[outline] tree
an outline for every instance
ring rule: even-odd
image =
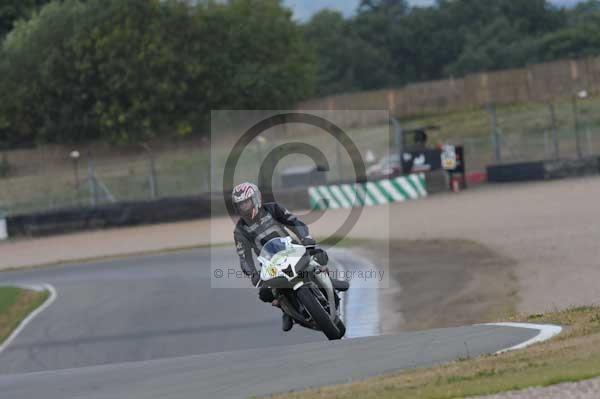
[[[370,13],[377,13],[384,14],[391,18],[396,18],[408,14],[410,10],[410,6],[407,0],[361,0],[358,8],[359,14]]]
[[[325,10],[314,15],[304,28],[307,42],[313,45],[317,54],[318,79],[316,93],[320,95],[324,95],[361,90],[366,90],[376,88],[386,84],[390,80],[386,70],[381,65],[386,63],[385,54],[358,36],[349,22],[344,19],[341,13],[335,11]]]
[[[528,62],[536,61],[535,57],[538,51],[536,41],[528,37],[524,37],[506,18],[501,17],[480,31],[467,36],[466,43],[458,59],[446,66],[446,74],[457,76],[462,76],[469,73],[501,69],[507,69],[524,65]]]
[[[533,62],[600,54],[600,0],[589,0],[572,9],[558,9],[545,0],[439,0],[431,7],[413,7],[405,0],[362,0],[354,17],[345,19],[339,12],[324,10],[301,26],[293,21],[291,12],[277,0],[203,0],[192,6],[182,0],[56,0],[35,11],[48,0],[0,1],[0,35],[15,27],[6,37],[0,51],[0,140],[16,145],[31,143],[102,140],[118,143],[138,142],[154,136],[183,135],[204,130],[210,109],[286,108],[315,93],[321,95],[382,88],[482,71],[523,66]]]
[[[566,23],[566,15],[564,10],[557,9],[546,0],[502,0],[499,5],[502,17],[506,18],[516,30],[522,34],[529,36],[536,36],[555,31],[564,27]]]
[[[47,5],[29,21],[21,20],[17,22],[15,28],[6,38],[2,48],[2,59],[0,75],[0,118],[3,122],[0,126],[8,143],[30,143],[48,134],[49,121],[54,119],[55,106],[50,95],[65,96],[69,89],[64,80],[67,76],[58,72],[62,67],[70,68],[70,58],[66,39],[72,35],[75,21],[80,17],[82,10],[81,4],[76,1],[68,1],[63,4],[56,2]]]
[[[33,12],[40,8],[43,5],[49,2],[51,0],[0,0],[0,41],[13,29],[13,25],[17,20],[22,19],[29,18]]]
[[[596,12],[585,17],[580,24],[563,29],[546,35],[541,39],[538,52],[541,60],[548,61],[563,58],[576,58],[588,56],[600,55],[600,13]]]
[[[102,138],[115,142],[127,142],[160,132],[168,127],[185,132],[187,121],[179,112],[176,101],[186,89],[186,77],[182,65],[175,56],[176,44],[182,34],[172,35],[163,34],[185,27],[185,8],[173,2],[163,3],[158,1],[130,0],[124,3],[117,0],[93,0],[83,3],[73,0],[52,3],[43,8],[39,15],[26,22],[20,22],[6,40],[5,53],[8,60],[9,81],[19,87],[0,103],[5,107],[4,116],[13,114],[12,129],[25,139],[54,142],[90,140]]]
[[[313,93],[316,76],[315,55],[304,39],[301,28],[293,22],[291,11],[281,6],[279,0],[230,0],[227,4],[209,3],[198,10],[203,46],[206,56],[204,61],[209,78],[206,80],[216,85],[211,88],[208,98],[210,109],[227,108],[231,109],[258,108],[266,109],[291,107],[298,101],[305,98]]]
[[[541,40],[540,51],[541,58],[544,60],[550,60],[567,57],[575,58],[600,54],[600,0],[589,0],[579,3],[568,15],[568,26],[564,29],[553,32],[547,35]]]
[[[291,13],[276,1],[233,0],[226,4],[209,3],[193,8],[177,0],[91,0],[85,1],[68,0],[49,4],[30,20],[19,22],[4,43],[0,65],[0,136],[13,143],[89,141],[102,140],[114,143],[136,143],[155,136],[184,135],[205,129],[210,109],[268,108],[288,107],[311,93],[315,72],[313,54],[303,40],[301,29],[291,19]]]

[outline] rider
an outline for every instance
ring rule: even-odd
[[[252,250],[258,255],[264,245],[273,238],[290,236],[285,228],[291,230],[300,240],[302,245],[309,247],[315,247],[315,240],[310,236],[307,225],[286,209],[276,203],[268,203],[262,204],[262,198],[259,188],[254,184],[246,182],[238,185],[232,190],[232,201],[235,212],[240,218],[235,226],[234,237],[237,252],[239,256],[242,270],[246,275],[250,277],[253,285],[257,286],[260,280],[259,273],[255,267]],[[259,297],[262,301],[271,303],[276,307],[278,304],[272,290],[268,288],[260,288]],[[327,252],[317,248],[313,253],[314,259],[323,266],[327,264],[328,260]],[[283,312],[282,323],[283,331],[289,331],[293,325],[293,319]]]

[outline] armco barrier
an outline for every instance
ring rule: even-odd
[[[211,209],[211,205],[222,203],[222,201],[211,201],[211,196],[207,194],[198,196],[159,199],[155,201],[135,202],[128,202],[91,207],[64,209],[29,214],[9,216],[7,220],[8,233],[9,237],[28,236],[43,236],[106,228],[130,226],[174,222],[204,218],[208,218],[212,215],[223,215],[227,213],[224,207]],[[286,207],[293,209],[308,209],[309,203],[305,188],[275,193],[275,198]],[[274,197],[272,193],[264,193],[264,201],[272,201]]]
[[[210,199],[207,197],[168,198],[155,201],[122,203],[84,208],[65,209],[22,215],[9,216],[7,220],[9,236],[41,236],[104,228],[170,222],[206,217],[210,216]]]
[[[489,182],[513,182],[526,181],[545,180],[545,174],[544,161],[539,161],[535,162],[529,162],[495,165],[491,165],[487,167],[487,177]]]
[[[488,182],[510,182],[531,181],[593,175],[600,173],[600,157],[595,156],[579,159],[542,161],[495,165],[491,165],[487,167]]]
[[[314,210],[348,208],[379,205],[421,198],[427,196],[427,192],[425,178],[425,174],[412,174],[414,175],[404,176],[394,178],[362,183],[355,183],[317,186],[308,189],[311,206]]]
[[[544,163],[546,178],[553,179],[563,178],[575,176],[581,176],[597,174],[600,172],[600,157],[587,157],[587,158],[572,160],[565,160],[547,161]]]

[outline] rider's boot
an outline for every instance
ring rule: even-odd
[[[293,320],[288,314],[284,313],[282,316],[282,330],[285,332],[289,331],[292,329],[293,325]]]
[[[282,329],[285,333],[286,332],[291,330],[293,326],[293,319],[288,314],[284,313],[283,312],[282,319]],[[282,308],[278,299],[276,299],[272,301],[272,306]]]

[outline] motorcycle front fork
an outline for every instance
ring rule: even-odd
[[[329,277],[326,273],[319,273],[314,275],[317,282],[318,286],[325,291],[329,306],[329,310],[330,316],[333,320],[337,315],[336,309],[337,309],[335,297],[336,294],[331,281]]]

